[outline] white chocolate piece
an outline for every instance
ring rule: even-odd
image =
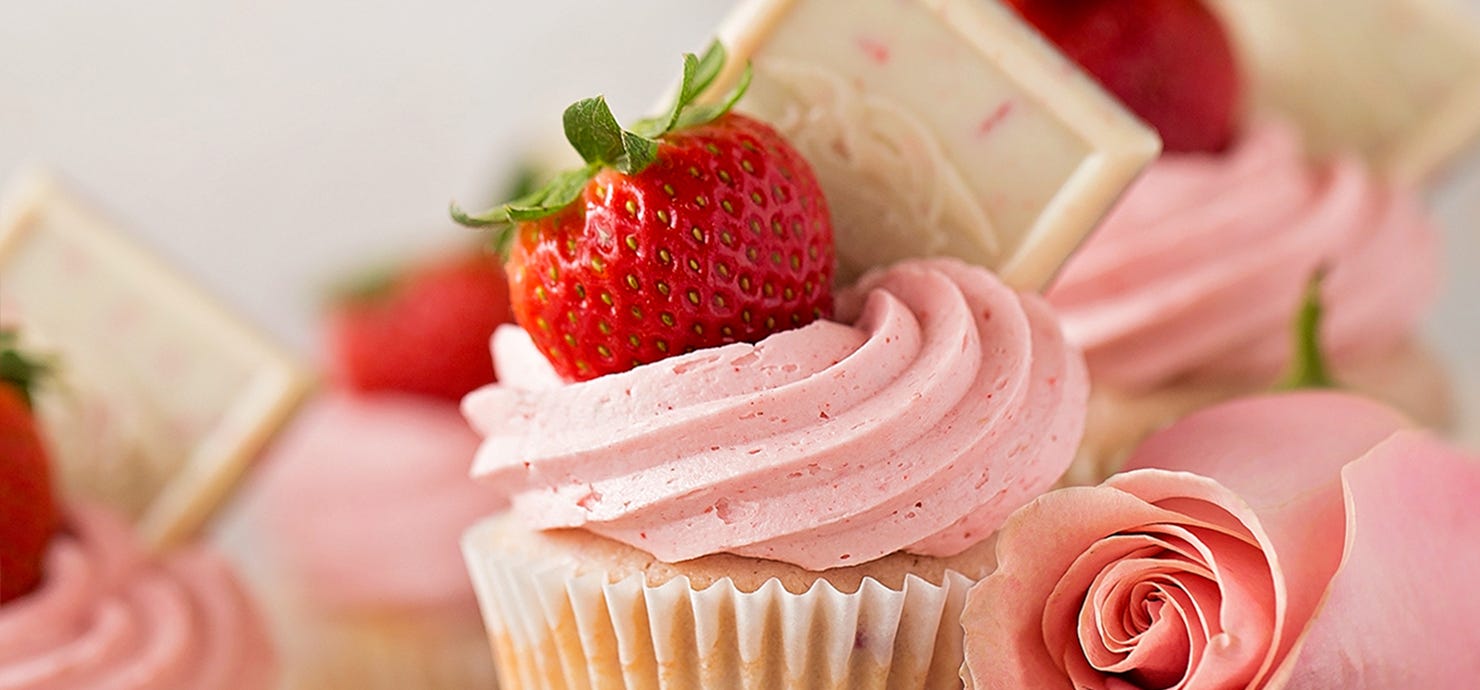
[[[29,341],[57,359],[58,380],[37,399],[43,425],[52,433],[57,473],[67,494],[105,501],[135,518],[142,537],[164,549],[193,535],[229,495],[248,464],[305,394],[310,380],[292,358],[156,258],[126,240],[111,223],[44,174],[24,175],[0,202],[0,322],[19,326]]]
[[[832,208],[842,282],[870,269],[912,256],[951,255],[994,269],[1018,289],[1041,289],[1141,170],[1160,152],[1159,139],[1008,9],[987,0],[749,0],[735,11],[719,32],[732,57],[710,96],[728,91],[748,59],[753,63],[754,83],[738,109],[772,123],[804,154],[817,172]]]
[[[1317,155],[1356,150],[1394,178],[1411,183],[1421,182],[1463,150],[1480,132],[1480,25],[1451,0],[1217,0],[1216,7],[1229,23],[1244,60],[1252,91],[1252,108],[1290,118],[1304,128],[1309,149]]]

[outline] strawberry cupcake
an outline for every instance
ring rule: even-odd
[[[770,126],[727,110],[746,83],[715,107],[689,107],[724,61],[718,45],[701,60],[690,55],[671,116],[623,130],[598,98],[566,111],[567,135],[588,164],[541,191],[465,222],[503,227],[517,326],[501,327],[493,341],[500,382],[467,396],[462,410],[483,439],[472,470],[487,492],[510,505],[467,531],[463,545],[505,687],[513,688],[783,686],[959,688],[963,590],[994,567],[990,536],[1012,511],[1052,485],[1071,461],[1082,431],[1088,390],[1084,363],[1041,298],[1013,291],[987,270],[950,259],[913,260],[875,271],[833,296],[833,230],[826,200],[808,163]]]
[[[293,688],[485,688],[494,686],[493,671],[457,540],[466,525],[501,505],[467,477],[467,459],[478,443],[452,402],[405,394],[356,394],[330,391],[311,403],[267,456],[268,470],[248,512],[254,549],[262,558],[256,575],[273,611]]]
[[[1041,300],[1006,289],[991,273],[950,260],[907,262],[868,277],[840,295],[837,317],[750,343],[709,348],[580,383],[561,383],[525,332],[509,327],[495,341],[503,383],[474,393],[463,407],[484,438],[473,472],[512,508],[478,525],[465,536],[465,548],[506,685],[557,688],[687,681],[696,686],[736,677],[760,685],[798,678],[818,679],[819,687],[957,687],[960,661],[959,617],[961,589],[992,570],[990,536],[1010,512],[1053,484],[1069,463],[1081,433],[1087,384],[1082,362]]]
[[[1268,125],[1249,133],[1228,154],[1168,156],[1154,166],[1072,261],[1049,294],[1071,339],[1084,348],[1095,385],[1085,446],[1073,480],[1093,484],[1116,470],[1118,459],[1149,431],[1206,404],[1273,388],[1292,360],[1294,319],[1311,276],[1325,271],[1320,297],[1326,314],[1320,337],[1332,359],[1336,382],[1390,401],[1428,426],[1443,427],[1450,421],[1450,391],[1442,368],[1419,343],[1419,326],[1439,287],[1438,233],[1414,193],[1374,178],[1361,163],[1347,158],[1316,166],[1304,160],[1296,132]]]
[[[495,674],[457,540],[465,526],[504,505],[467,477],[467,462],[479,441],[461,417],[456,399],[495,378],[487,344],[496,325],[508,318],[505,282],[493,258],[478,250],[424,261],[406,270],[357,281],[327,318],[332,387],[311,401],[265,457],[266,470],[242,516],[240,533],[257,566],[252,574],[269,603],[282,643],[290,687],[376,689],[492,688]]]
[[[1415,190],[1382,178],[1353,155],[1313,161],[1304,150],[1301,133],[1278,122],[1239,123],[1241,85],[1232,44],[1214,13],[1195,0],[1159,0],[1130,14],[1122,3],[1092,2],[1068,7],[1061,3],[1014,0],[1019,11],[1162,133],[1167,149],[1064,268],[1047,296],[1062,317],[1067,337],[1084,349],[1094,386],[1085,443],[1068,481],[1094,484],[1115,471],[1123,455],[1147,433],[1203,405],[1272,388],[1292,365],[1294,321],[1307,285],[1319,272],[1325,275],[1320,296],[1327,316],[1319,335],[1333,360],[1337,382],[1388,400],[1432,427],[1447,424],[1451,395],[1442,368],[1419,343],[1419,324],[1438,293],[1439,241],[1435,226]]]
[[[279,681],[275,656],[265,625],[224,558],[202,548],[186,548],[158,557],[149,555],[123,519],[102,508],[75,505],[47,548],[41,580],[35,589],[0,605],[0,687],[22,690],[53,688],[109,688],[231,690],[273,690]]]
[[[85,504],[73,505],[61,514],[52,496],[50,462],[30,407],[29,386],[39,369],[7,346],[13,338],[6,333],[0,361],[0,456],[6,459],[0,473],[0,609],[0,688],[23,690],[58,688],[95,688],[235,690],[271,690],[279,682],[275,657],[264,625],[225,560],[210,551],[192,546],[160,555],[151,554],[119,514]]]

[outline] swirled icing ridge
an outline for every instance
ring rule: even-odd
[[[1071,340],[1083,347],[1095,379],[1132,389],[1153,387],[1183,377],[1274,379],[1289,360],[1292,320],[1311,275],[1325,266],[1323,342],[1337,363],[1391,346],[1412,332],[1438,290],[1438,233],[1413,192],[1377,179],[1355,158],[1314,166],[1305,160],[1297,133],[1279,125],[1267,125],[1253,130],[1237,149],[1224,156],[1169,156],[1156,163],[1067,266],[1049,295]]]
[[[40,589],[0,609],[0,688],[8,690],[40,690],[46,688],[78,688],[240,690],[267,690],[277,681],[274,657],[264,628],[224,560],[200,549],[183,551],[157,562],[148,557],[127,526],[109,513],[83,507],[71,515],[72,533],[58,536],[49,553],[46,580]]]
[[[952,555],[985,538],[1015,509],[1052,484],[1069,464],[1082,432],[1088,386],[1081,356],[1064,342],[1049,308],[1036,297],[1014,293],[988,272],[951,260],[922,260],[871,274],[839,298],[839,320],[776,334],[756,345],[740,344],[703,350],[580,384],[553,385],[524,333],[508,327],[495,340],[502,382],[467,397],[463,410],[484,437],[473,473],[513,502],[513,510],[534,528],[579,527],[633,545],[669,563],[721,552],[783,561],[814,570],[861,563],[901,550],[927,555]]]

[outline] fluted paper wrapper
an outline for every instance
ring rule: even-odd
[[[950,571],[939,585],[908,575],[899,591],[867,578],[855,593],[843,593],[821,578],[805,594],[791,594],[774,578],[748,594],[725,578],[699,590],[682,576],[652,587],[641,573],[612,581],[602,572],[581,572],[572,564],[520,560],[520,556],[466,540],[464,547],[498,666],[503,690],[755,688],[882,689],[961,688],[962,630],[959,621],[971,579]]]

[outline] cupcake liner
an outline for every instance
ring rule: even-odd
[[[582,571],[575,563],[529,560],[484,545],[475,526],[463,544],[505,690],[751,688],[773,690],[777,688],[961,688],[962,636],[959,620],[971,578],[949,571],[939,586],[911,574],[898,591],[867,577],[855,593],[842,592],[822,578],[802,594],[790,593],[774,578],[752,592],[741,591],[728,577],[699,590],[683,575],[653,586],[642,572],[612,581],[603,573]]]

